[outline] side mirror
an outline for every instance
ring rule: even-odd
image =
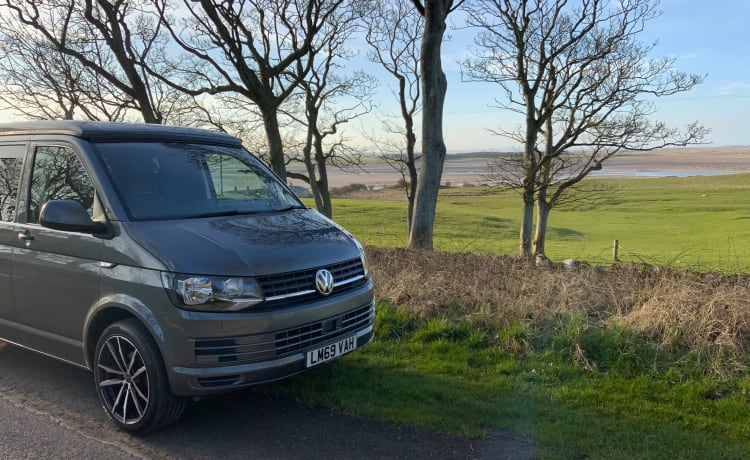
[[[39,221],[42,226],[48,228],[63,231],[94,234],[106,232],[106,225],[99,222],[94,222],[80,203],[73,200],[50,200],[43,205],[40,212]]]

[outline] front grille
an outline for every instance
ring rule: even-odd
[[[366,283],[364,269],[361,258],[356,258],[344,262],[295,272],[259,277],[257,279],[267,300],[262,304],[258,305],[254,310],[264,310],[295,305],[321,298],[324,296],[315,290],[315,276],[319,269],[326,269],[333,275],[335,288],[330,296],[335,296],[355,289]]]
[[[374,323],[374,306],[370,304],[343,314],[320,321],[268,334],[262,334],[228,338],[206,339],[195,339],[190,341],[194,351],[195,362],[201,364],[210,364],[256,362],[280,358],[323,343],[348,336]]]
[[[372,323],[371,307],[365,307],[360,309],[350,312],[335,318],[294,329],[290,329],[276,334],[276,349],[278,355],[286,355],[338,337],[344,337]]]

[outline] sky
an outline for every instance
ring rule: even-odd
[[[706,140],[713,146],[750,146],[750,0],[662,0],[659,8],[664,14],[649,22],[640,37],[645,42],[658,41],[652,58],[676,57],[675,70],[705,76],[704,83],[690,91],[658,99],[657,104],[660,109],[653,118],[664,121],[673,126],[683,126],[696,120],[712,130]],[[443,45],[443,65],[449,82],[444,114],[444,133],[448,152],[491,151],[504,151],[521,149],[509,141],[490,133],[488,129],[501,127],[508,130],[523,121],[494,107],[494,98],[503,96],[494,85],[461,82],[459,63],[473,47],[473,36],[466,31],[448,30],[452,38]],[[385,86],[378,96],[382,101],[392,97]]]
[[[678,127],[697,121],[712,130],[705,141],[716,147],[729,146],[750,146],[750,0],[661,0],[660,9],[663,14],[649,22],[640,37],[645,42],[659,41],[653,52],[652,58],[676,57],[675,70],[705,76],[705,82],[690,91],[656,100],[659,110],[653,118]],[[448,153],[480,151],[518,151],[521,147],[504,138],[492,134],[489,130],[500,128],[512,130],[523,122],[518,115],[496,108],[494,99],[503,96],[496,85],[462,82],[459,63],[468,57],[473,46],[473,31],[449,27],[447,34],[451,38],[444,43],[442,60],[448,83],[444,114],[444,132]],[[359,56],[347,68],[361,68],[374,74],[382,82],[375,97],[382,112],[397,113],[392,88],[395,82],[366,59],[366,47],[361,47]],[[381,123],[373,115],[347,125],[347,135],[357,143],[366,143],[360,133],[377,131]],[[0,112],[0,121],[10,121],[13,117],[7,112]],[[449,23],[461,16],[454,13]]]

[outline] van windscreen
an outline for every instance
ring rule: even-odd
[[[179,219],[279,211],[303,206],[295,196],[256,158],[241,148],[225,146],[163,142],[115,142],[94,144],[94,149],[101,160],[119,197],[132,220],[152,220]]]

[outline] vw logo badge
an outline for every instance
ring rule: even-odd
[[[329,295],[333,291],[334,285],[334,280],[333,275],[327,269],[318,270],[315,276],[315,282],[316,288],[318,292],[325,296]]]

